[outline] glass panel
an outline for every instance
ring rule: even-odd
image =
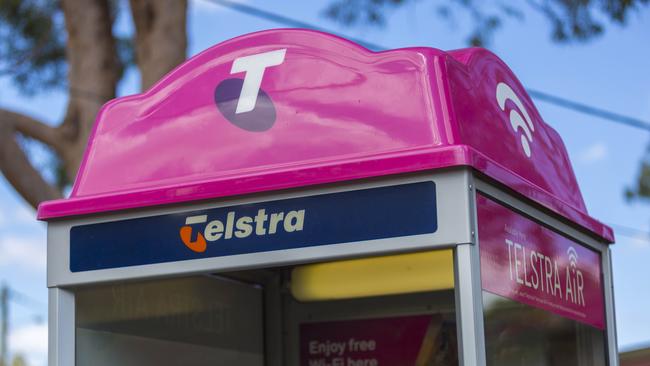
[[[164,365],[263,365],[262,291],[258,287],[227,280],[208,277],[190,278],[110,285],[76,290],[76,364],[97,366]]]
[[[488,366],[600,366],[606,365],[605,336],[603,331],[585,324],[536,308],[483,291],[485,326],[485,335],[487,362]]]
[[[453,259],[451,250],[442,250],[292,266],[231,272],[218,275],[94,286],[76,290],[76,364],[97,366],[174,365],[215,365],[260,366],[266,362],[290,366],[375,366],[458,365]]]
[[[306,366],[369,366],[384,365],[391,366],[458,365],[458,347],[455,306],[453,256],[452,250],[433,251],[319,263],[296,267],[291,272],[291,294],[286,297],[287,314],[291,314],[288,327],[290,344],[297,345],[297,350],[290,353],[288,364]]]

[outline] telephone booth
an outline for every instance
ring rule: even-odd
[[[613,231],[588,215],[562,140],[543,120],[520,82],[500,59],[485,49],[473,48],[446,52],[430,48],[407,48],[374,53],[344,39],[318,32],[294,29],[257,32],[218,44],[183,63],[143,94],[114,99],[100,110],[70,198],[40,204],[38,216],[48,224],[49,366],[93,365],[390,366],[441,365],[618,366],[609,246],[614,240]]]

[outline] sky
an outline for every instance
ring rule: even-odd
[[[526,10],[524,20],[508,20],[493,38],[489,48],[506,62],[526,87],[641,119],[650,122],[650,7],[631,17],[627,26],[609,25],[604,35],[588,43],[557,44],[551,41],[549,24],[539,14]],[[639,161],[650,139],[650,134],[539,101],[534,101],[545,121],[557,130],[565,142],[590,215],[608,224],[635,228],[643,232],[650,232],[650,205],[626,201],[623,194],[626,187],[633,183],[638,173]],[[26,355],[31,366],[46,364],[47,344],[47,292],[45,284],[46,241],[45,224],[35,221],[35,214],[0,175],[0,280],[25,295],[23,301],[11,304],[10,350]],[[432,4],[417,1],[394,12],[384,28],[361,27],[345,28],[324,18],[321,13],[329,1],[248,0],[248,4],[318,25],[344,35],[363,39],[386,47],[427,46],[447,50],[463,48],[468,34],[468,20],[461,17],[455,25],[437,18]],[[627,236],[617,235],[617,243],[612,247],[619,349],[627,349],[650,343],[650,240],[645,233]],[[206,0],[190,0],[188,27],[190,56],[229,38],[255,31],[284,26],[224,9]],[[7,77],[0,77],[0,108],[8,108],[26,113],[53,124],[59,123],[65,111],[66,97],[65,91],[50,91],[31,96],[21,95]],[[119,96],[138,93],[139,77],[135,70],[130,70],[119,87]],[[128,16],[121,16],[116,25],[116,32],[129,33],[133,30]]]

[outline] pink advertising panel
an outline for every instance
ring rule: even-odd
[[[249,34],[220,43],[190,58],[142,94],[118,98],[105,104],[99,113],[69,199],[42,203],[38,209],[39,218],[46,219],[192,201],[328,183],[467,165],[574,222],[609,242],[613,241],[612,231],[588,215],[564,145],[558,134],[546,124],[520,82],[504,62],[488,50],[471,48],[446,52],[435,48],[419,47],[373,52],[337,36],[301,29],[277,29]]]
[[[457,357],[455,331],[455,322],[445,322],[443,315],[437,314],[384,318],[308,323],[300,325],[300,366],[376,366],[380,365],[403,366],[429,365],[438,362],[442,364],[457,364]]]
[[[485,291],[538,308],[602,329],[605,327],[603,291],[601,277],[601,259],[599,254],[479,194],[477,200],[482,286]]]

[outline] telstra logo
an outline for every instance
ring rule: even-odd
[[[206,251],[208,242],[213,242],[221,239],[226,240],[234,238],[243,239],[252,235],[259,236],[273,235],[283,230],[288,233],[302,231],[304,226],[305,216],[306,210],[297,210],[286,212],[280,212],[267,214],[265,209],[259,209],[255,216],[237,216],[236,211],[231,211],[226,214],[225,220],[216,219],[208,222],[208,215],[199,215],[186,217],[185,222],[185,226],[180,227],[180,238],[185,245],[194,252],[201,253]],[[194,227],[199,224],[207,224],[196,232],[196,237],[193,239]]]
[[[234,60],[231,69],[231,74],[237,74],[244,73],[244,79],[236,78],[224,79],[216,88],[214,94],[215,103],[225,118],[236,126],[249,131],[259,132],[269,130],[273,125],[276,118],[276,112],[272,101],[268,94],[260,88],[266,69],[284,63],[286,48],[272,51],[241,57]]]
[[[496,98],[499,106],[505,113],[506,109],[506,101],[511,100],[520,112],[515,109],[511,109],[509,116],[511,126],[516,134],[519,129],[523,132],[520,137],[521,145],[525,154],[529,159],[531,156],[531,149],[530,145],[534,139],[532,133],[536,130],[529,115],[522,102],[512,89],[511,87],[501,81],[496,88]]]

